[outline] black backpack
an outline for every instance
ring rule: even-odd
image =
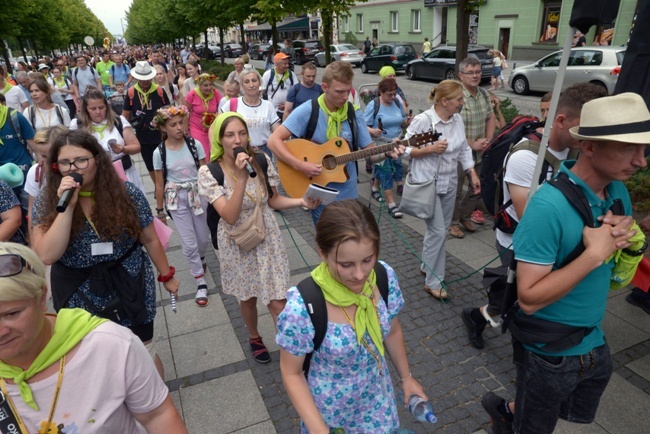
[[[282,79],[279,83],[269,98],[268,92],[269,88],[273,83],[275,76],[275,68],[271,68],[270,78],[264,91],[262,98],[266,100],[272,99],[280,88],[284,86],[284,82]],[[289,73],[290,87],[294,86],[293,72],[290,69]]]
[[[64,121],[63,116],[62,109],[58,104],[54,104],[55,109],[60,125],[64,125]],[[29,117],[30,122],[32,126],[33,128],[35,124],[35,118],[36,114],[34,109],[34,105],[32,105],[28,107]]]
[[[514,145],[518,144],[522,139],[527,138],[532,142],[538,142],[538,147],[542,137],[535,130],[545,124],[533,116],[517,116],[499,132],[499,134],[492,139],[487,147],[483,151],[481,159],[480,179],[481,185],[481,195],[488,212],[494,215],[502,207],[503,201],[503,193],[501,189],[503,178],[503,169],[505,160]],[[544,175],[546,175],[545,170],[543,170]]]
[[[315,282],[311,275],[300,282],[297,286],[297,288],[302,297],[315,330],[313,341],[313,351],[305,355],[303,366],[303,371],[306,378],[310,368],[310,363],[313,353],[319,349],[324,339],[327,330],[328,320],[326,302],[323,294],[320,288]],[[374,267],[376,274],[376,283],[382,298],[387,306],[388,304],[388,291],[389,293],[387,270],[378,260]]]
[[[207,224],[210,231],[212,243],[213,247],[218,250],[218,225],[221,217],[213,205],[209,205],[207,211]],[[268,162],[264,153],[260,152],[254,154],[254,159],[263,171],[267,191],[269,198],[273,197],[273,191],[268,181]],[[224,173],[217,160],[207,165],[212,175],[220,186],[224,186]]]
[[[499,287],[503,293],[501,301],[502,334],[509,330],[516,341],[547,352],[559,352],[573,347],[579,344],[585,336],[592,332],[595,327],[577,327],[520,314],[517,291],[516,276],[517,261],[513,260],[511,265],[488,270],[492,273],[496,273],[501,275],[500,279],[496,279],[492,284],[491,290],[498,292]],[[558,189],[576,209],[582,218],[586,226],[595,227],[595,223],[588,200],[581,188],[571,181],[566,173],[561,172],[547,183]],[[585,248],[582,240],[557,268],[562,268],[574,260],[584,252]],[[625,211],[621,200],[616,198],[610,208],[614,215],[624,215]],[[542,349],[537,343],[545,344]]]
[[[195,140],[192,137],[186,136],[184,137],[186,145],[190,151],[194,160],[196,166],[198,171],[200,164]],[[161,142],[158,146],[162,162],[163,186],[166,184],[167,180],[166,151],[165,142]]]
[[[307,140],[311,140],[315,132],[318,122],[320,112],[320,108],[317,97],[311,100],[312,104],[312,108],[305,134],[303,138]],[[354,105],[348,102],[347,101],[348,117],[348,123],[349,123],[352,135],[351,151],[355,151],[358,150],[357,140],[358,134],[358,126],[356,121],[356,117]]]

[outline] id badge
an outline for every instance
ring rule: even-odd
[[[18,420],[7,400],[2,392],[0,392],[0,432],[5,433],[22,433]]]
[[[112,255],[113,253],[113,243],[111,242],[106,242],[102,243],[95,243],[91,244],[91,255],[93,256],[106,255]]]

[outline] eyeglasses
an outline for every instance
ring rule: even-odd
[[[4,254],[0,256],[0,277],[9,277],[20,274],[24,267],[30,271],[34,272],[33,268],[25,259],[20,256],[16,254]]]
[[[397,94],[397,92],[395,91],[391,92],[385,92],[381,94],[385,96],[388,97],[395,97]]]
[[[481,75],[481,71],[475,71],[473,72],[458,72],[461,74],[465,75],[476,76]]]
[[[78,158],[71,162],[67,161],[59,161],[53,165],[53,169],[58,170],[62,172],[66,172],[70,171],[72,166],[73,166],[80,170],[85,169],[89,166],[89,161],[96,156],[90,157],[84,157]]]

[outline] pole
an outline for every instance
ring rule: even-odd
[[[554,87],[549,111],[546,120],[537,160],[530,188],[527,199],[529,201],[539,187],[538,183],[544,161],[545,154],[547,150],[550,131],[557,111],[557,107],[568,62],[571,52],[572,44],[576,29],[571,26],[567,33]]]

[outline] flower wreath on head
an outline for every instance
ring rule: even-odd
[[[189,111],[186,106],[167,106],[157,110],[157,112],[150,124],[152,128],[158,128],[166,123],[166,121],[170,119],[175,116],[180,116],[184,118],[189,116]]]
[[[194,79],[195,84],[199,85],[206,81],[211,81],[213,84],[218,78],[216,75],[207,73],[203,73]]]

